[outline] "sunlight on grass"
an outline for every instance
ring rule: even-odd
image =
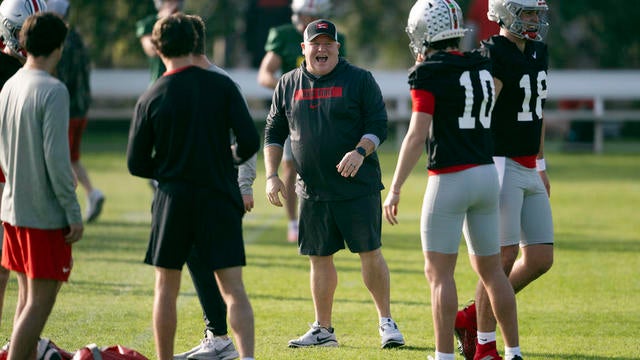
[[[556,237],[555,263],[553,269],[518,295],[521,346],[527,359],[633,359],[640,351],[640,346],[634,335],[640,327],[639,224],[636,205],[640,203],[640,157],[639,153],[570,154],[555,151],[547,153]],[[258,166],[259,174],[254,187],[256,208],[245,217],[244,224],[248,266],[244,269],[244,280],[254,308],[256,325],[256,359],[423,359],[434,351],[429,288],[424,276],[419,234],[419,216],[426,180],[425,157],[403,187],[398,226],[383,225],[383,251],[391,271],[392,311],[407,340],[406,348],[389,351],[380,351],[375,307],[362,281],[358,256],[344,250],[334,258],[340,273],[333,318],[340,345],[339,349],[287,349],[287,341],[304,333],[314,319],[309,287],[308,259],[298,255],[296,246],[285,241],[286,221],[283,209],[268,205],[264,193],[265,181],[261,157]],[[104,191],[107,197],[103,214],[97,222],[86,226],[84,239],[74,247],[75,264],[69,283],[64,285],[44,334],[65,349],[73,350],[94,342],[102,346],[120,344],[134,348],[153,359],[154,349],[151,321],[154,275],[153,268],[142,264],[149,232],[151,190],[146,181],[128,175],[124,160],[126,132],[87,133],[82,158],[96,186]],[[204,327],[201,310],[189,276],[185,270],[178,304],[179,320],[175,346],[176,352],[186,351],[200,341]],[[463,241],[456,271],[460,306],[472,298],[477,279],[469,265]],[[0,342],[9,338],[18,285],[12,275],[7,293],[0,333]],[[385,185],[390,183],[397,156],[394,145],[385,144],[380,153]],[[84,206],[84,192],[78,189],[79,202]]]

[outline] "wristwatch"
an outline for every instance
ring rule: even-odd
[[[364,147],[358,146],[355,150],[361,155],[364,157],[368,156],[367,155],[366,149]]]

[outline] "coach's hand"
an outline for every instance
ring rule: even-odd
[[[267,179],[266,186],[266,194],[268,199],[271,204],[280,207],[284,206],[283,205],[278,194],[280,193],[284,199],[286,199],[285,186],[281,179],[276,175],[272,175]]]
[[[69,230],[65,235],[65,237],[66,243],[71,244],[76,242],[80,240],[83,234],[83,232],[84,228],[82,223],[78,223],[74,224],[70,224],[69,226]]]
[[[359,169],[363,165],[364,157],[354,150],[345,154],[340,162],[336,166],[338,172],[344,177],[355,177]]]

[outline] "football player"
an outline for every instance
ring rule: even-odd
[[[26,63],[4,85],[0,95],[0,126],[3,130],[0,140],[0,163],[5,171],[7,191],[2,198],[3,210],[1,214],[5,233],[2,266],[15,272],[18,285],[18,298],[9,348],[8,359],[36,359],[36,344],[54,306],[60,288],[68,279],[72,270],[72,244],[81,239],[84,229],[80,210],[75,191],[75,183],[69,155],[68,133],[69,95],[64,84],[52,76],[60,58],[67,31],[66,24],[56,15],[46,12],[28,15],[20,31],[20,44],[27,52]],[[27,4],[34,5],[36,1],[19,1],[13,11]],[[55,358],[56,351],[45,351]]]
[[[518,352],[508,360],[520,359],[516,305],[514,292],[500,266],[500,245],[498,239],[498,176],[492,158],[491,113],[497,91],[492,77],[490,60],[479,51],[463,53],[459,50],[460,42],[466,31],[462,26],[463,15],[459,6],[452,0],[418,0],[410,12],[407,29],[416,64],[408,73],[413,106],[409,129],[403,141],[390,190],[384,203],[384,214],[389,223],[396,224],[402,186],[420,157],[426,142],[427,148],[429,177],[423,203],[421,219],[421,236],[425,265],[425,274],[431,288],[431,298],[435,340],[435,360],[454,360],[454,320],[456,315],[457,296],[454,275],[461,235],[464,234],[472,266],[479,276],[481,284],[486,287],[499,320],[506,347]],[[481,318],[487,313],[479,313]]]
[[[84,188],[86,194],[85,219],[87,223],[95,221],[101,213],[105,201],[105,197],[102,191],[94,186],[87,170],[81,160],[81,145],[84,132],[88,123],[88,111],[92,101],[90,82],[90,61],[89,52],[82,37],[75,27],[70,27],[65,42],[62,57],[56,69],[56,77],[66,85],[70,95],[70,110],[69,133],[70,151],[73,169],[79,184]],[[56,13],[66,22],[69,16],[70,4],[68,0],[47,0],[48,11]]]
[[[26,60],[26,51],[20,46],[19,37],[19,33],[22,26],[27,17],[37,12],[46,10],[46,3],[42,0],[4,0],[0,5],[0,89],[2,89],[4,83],[20,69]],[[1,322],[4,296],[9,275],[9,271],[0,265],[0,320]],[[5,180],[4,171],[0,171],[0,198],[4,188]],[[2,249],[2,242],[3,230],[0,226],[0,254]]]
[[[548,27],[547,18],[548,6],[544,0],[490,0],[488,18],[500,25],[500,33],[482,42],[482,46],[489,52],[493,65],[493,77],[500,94],[497,98],[492,117],[492,130],[495,143],[494,160],[498,169],[500,182],[500,233],[502,265],[516,293],[549,270],[553,262],[553,224],[549,199],[550,187],[543,155],[544,141],[543,109],[547,95],[548,52],[546,44],[542,42]],[[486,323],[478,322],[476,331],[476,310],[490,313],[489,299],[482,286],[477,286],[477,302],[459,311],[456,321],[456,331],[462,352],[467,360],[489,357],[498,358],[495,348],[496,320],[489,316]],[[479,332],[480,328],[492,330],[487,332]],[[522,256],[516,261],[521,248]]]
[[[136,176],[158,179],[159,184],[154,196],[152,211],[152,227],[148,250],[145,262],[155,266],[157,278],[153,315],[157,354],[160,360],[174,359],[173,349],[176,321],[176,297],[182,269],[192,252],[196,251],[210,273],[215,273],[224,302],[229,305],[228,318],[238,344],[240,359],[253,359],[254,337],[253,312],[242,281],[242,267],[246,264],[242,235],[242,218],[245,209],[236,177],[238,173],[233,166],[243,163],[255,154],[259,148],[259,137],[240,91],[229,77],[193,65],[193,53],[197,35],[193,23],[186,15],[178,13],[159,19],[152,30],[152,41],[168,71],[151,86],[138,100],[131,126],[127,151],[127,162],[130,173]],[[229,136],[231,129],[236,137],[236,147],[231,150]],[[195,213],[184,210],[193,209]]]

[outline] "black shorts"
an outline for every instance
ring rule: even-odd
[[[342,201],[314,201],[306,199],[300,199],[299,242],[299,251],[301,255],[329,256],[340,250],[345,248],[345,242],[351,252],[357,253],[375,250],[381,247],[381,201],[380,192],[363,197]]]
[[[246,265],[246,261],[242,233],[242,223],[243,209],[225,195],[203,188],[199,188],[182,184],[160,184],[155,193],[152,206],[152,220],[149,244],[144,262],[148,264],[164,268],[181,270],[193,247],[212,271],[218,269]]]

